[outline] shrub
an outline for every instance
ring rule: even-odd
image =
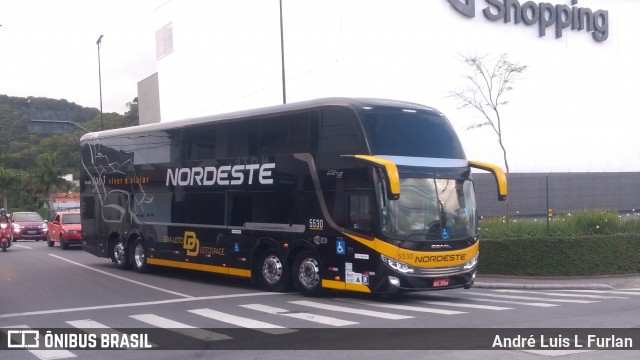
[[[480,241],[479,273],[484,274],[517,275],[522,276],[585,276],[627,274],[640,273],[640,235],[585,235],[569,237],[526,237],[514,239],[484,239]]]
[[[640,273],[640,217],[638,213],[621,214],[606,210],[591,210],[579,212],[558,214],[549,219],[543,218],[509,217],[509,219],[496,217],[482,218],[479,224],[481,241],[480,242],[479,273],[487,274],[542,276],[584,276]]]

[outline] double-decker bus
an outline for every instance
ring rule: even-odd
[[[389,100],[329,98],[220,115],[90,133],[81,137],[81,211],[84,249],[97,256],[111,258],[117,267],[145,272],[152,266],[174,267],[251,278],[268,291],[284,291],[292,286],[308,297],[333,289],[370,293],[386,293],[471,287],[476,274],[479,249],[477,218],[471,167],[483,169],[494,173],[500,200],[506,198],[506,179],[500,167],[467,160],[460,142],[448,119],[436,109],[416,104]]]

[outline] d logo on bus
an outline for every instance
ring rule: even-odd
[[[189,256],[197,256],[199,252],[199,241],[196,237],[196,233],[189,231],[185,231],[184,237],[183,248],[188,251],[185,253]]]

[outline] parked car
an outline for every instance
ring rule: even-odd
[[[70,244],[82,245],[82,235],[80,219],[80,213],[77,211],[69,211],[65,212],[57,212],[52,221],[48,223],[48,229],[47,242],[50,247],[54,246],[55,242],[59,242],[62,249],[66,250]]]
[[[34,240],[38,241],[43,240],[43,241],[47,238],[48,228],[46,223],[38,213],[34,212],[13,212],[10,217],[12,229],[12,233],[13,241],[22,240]]]

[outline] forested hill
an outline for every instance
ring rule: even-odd
[[[101,130],[100,110],[93,108],[87,108],[65,100],[31,97],[14,97],[0,94],[0,178],[4,172],[14,177],[28,174],[35,175],[41,162],[46,160],[55,167],[54,171],[61,175],[66,174],[73,174],[77,178],[79,171],[79,138],[86,132],[78,127],[73,127],[74,132],[61,134],[27,132],[27,122],[31,113],[34,120],[38,116],[45,116],[46,119],[72,121],[91,131]],[[138,124],[137,98],[127,104],[130,110],[123,115],[116,113],[103,113],[104,130],[109,129],[126,127]]]

